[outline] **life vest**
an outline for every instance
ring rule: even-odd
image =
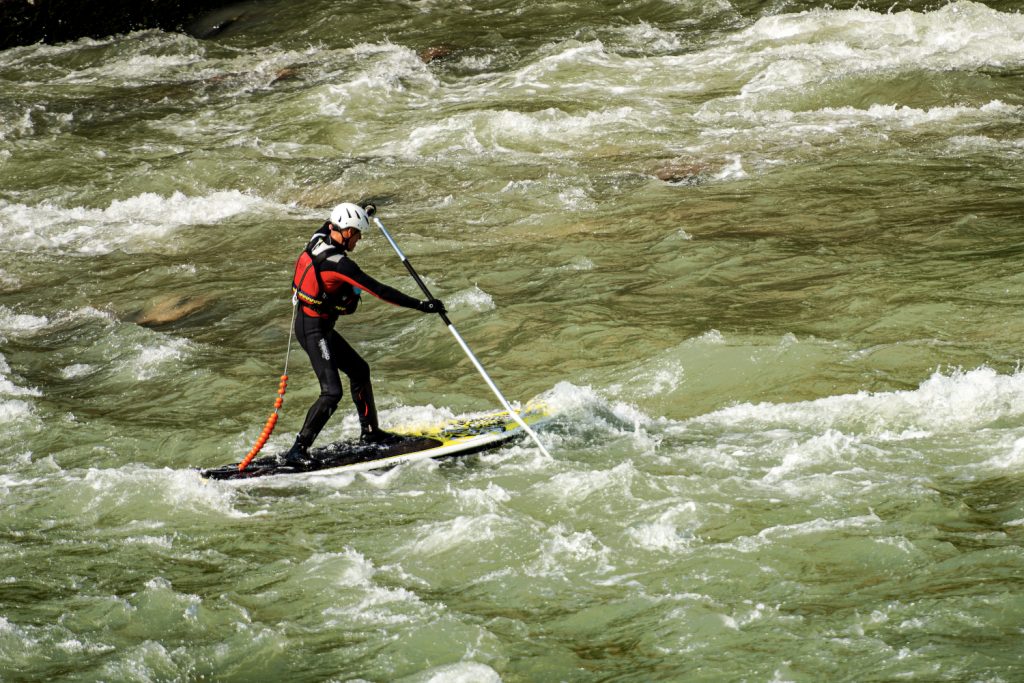
[[[297,260],[292,285],[293,294],[304,306],[321,315],[344,315],[353,313],[360,298],[353,287],[351,292],[341,292],[329,293],[324,284],[320,271],[321,264],[330,257],[342,254],[328,239],[313,239]]]

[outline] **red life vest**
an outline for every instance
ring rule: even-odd
[[[317,317],[344,315],[353,313],[358,303],[358,295],[351,287],[349,292],[328,292],[324,284],[319,268],[323,261],[339,251],[326,240],[314,239],[300,255],[296,263],[292,286],[293,295],[304,305],[304,312]]]

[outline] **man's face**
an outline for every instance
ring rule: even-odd
[[[336,229],[332,229],[332,235],[335,241],[345,245],[348,251],[354,251],[358,242],[362,235],[361,231],[355,228],[347,228],[341,232]]]

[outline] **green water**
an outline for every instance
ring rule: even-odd
[[[225,33],[208,40],[157,31],[0,51],[0,680],[143,681],[1012,681],[1024,679],[1024,376],[1021,372],[1024,232],[1024,19],[1015,3],[626,2],[264,2],[242,5]],[[272,406],[288,340],[290,271],[301,246],[338,200],[376,199],[381,217],[507,397],[519,402],[542,396],[559,414],[540,433],[552,459],[527,442],[456,462],[425,463],[377,473],[227,486],[203,481],[193,469],[238,461],[256,438]],[[339,328],[371,364],[384,426],[423,422],[496,407],[494,398],[438,320],[371,300]],[[319,389],[300,349],[291,359],[291,383],[271,452],[287,447]],[[381,235],[369,232],[354,256],[365,271],[412,294],[417,290]],[[354,438],[359,428],[346,397],[321,441]]]

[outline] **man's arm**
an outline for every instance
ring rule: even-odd
[[[391,304],[423,311],[423,307],[420,301],[394,288],[380,282],[363,272],[354,262],[347,258],[343,258],[336,262],[329,260],[330,269],[324,269],[321,274],[328,289],[333,289],[331,282],[341,280]]]

